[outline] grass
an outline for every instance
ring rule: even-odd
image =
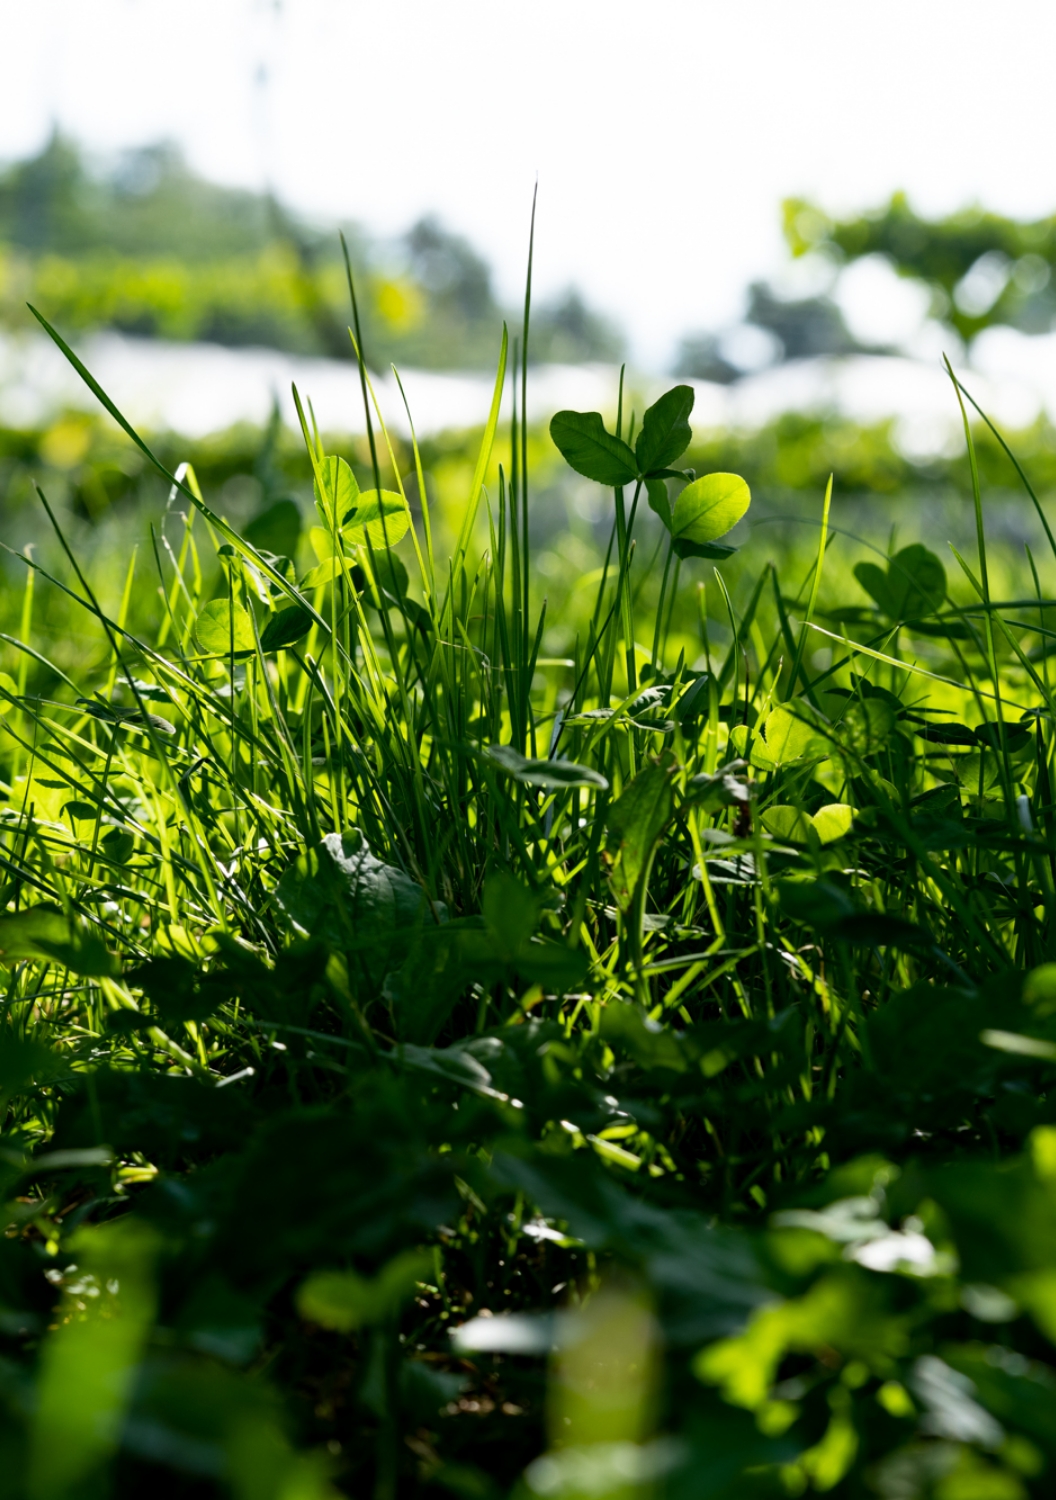
[[[44,492],[52,539],[29,554],[1,692],[4,711],[2,1150],[6,1235],[0,1246],[0,1471],[12,1496],[230,1495],[246,1500],[356,1495],[557,1496],[1047,1496],[1056,1457],[1056,994],[1051,601],[1044,550],[1000,596],[974,456],[976,548],[955,581],[917,537],[846,572],[832,491],[817,494],[814,557],[776,567],[721,542],[748,495],[726,478],[678,471],[690,438],[685,387],[614,424],[563,413],[554,437],[607,510],[610,535],[595,568],[547,606],[539,597],[521,366],[504,337],[492,410],[453,525],[435,507],[417,448],[411,486],[364,379],[371,442],[355,466],[325,449],[302,402],[317,514],[308,538],[281,501],[237,530],[206,502],[193,468],[159,468],[172,495],[145,562],[85,564]],[[503,393],[514,403],[507,462],[499,419]]]

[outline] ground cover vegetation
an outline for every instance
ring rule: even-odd
[[[901,517],[901,539],[850,560],[839,491],[817,485],[812,538],[773,567],[741,537],[752,491],[726,451],[692,438],[692,388],[677,385],[643,411],[618,391],[613,414],[555,413],[549,439],[590,505],[591,528],[548,544],[578,570],[542,599],[535,466],[545,441],[520,423],[527,370],[503,337],[493,404],[474,455],[458,455],[432,504],[441,455],[391,441],[362,367],[369,439],[340,453],[319,438],[305,394],[301,479],[279,433],[250,462],[259,508],[228,519],[213,495],[241,466],[198,471],[137,436],[81,368],[124,440],[113,449],[116,472],[161,483],[145,558],[82,546],[94,523],[59,437],[44,445],[65,502],[35,496],[51,535],[23,554],[20,592],[4,604],[2,869],[0,1486],[33,1499],[118,1495],[578,1497],[860,1495],[1008,1500],[1050,1494],[1056,1453],[1056,1009],[1051,576],[1056,542],[1028,474],[950,381],[967,414],[964,479],[975,544],[942,560]],[[987,488],[1023,484],[1038,543],[1013,567],[987,544]],[[35,461],[11,439],[9,479]],[[284,490],[308,480],[311,515]]]

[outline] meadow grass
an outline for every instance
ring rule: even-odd
[[[317,512],[308,534],[286,500],[235,528],[209,504],[190,465],[168,470],[66,349],[103,404],[170,487],[147,557],[99,587],[43,491],[52,540],[29,555],[1,689],[6,803],[0,814],[4,1239],[0,1246],[0,1446],[12,1496],[233,1495],[245,1500],[350,1494],[574,1497],[840,1495],[1012,1497],[1049,1494],[1056,1451],[1056,1007],[1052,675],[1056,607],[1042,583],[1056,544],[1024,474],[1042,549],[1020,569],[992,566],[973,424],[964,420],[976,542],[955,575],[915,536],[867,553],[848,577],[838,492],[818,491],[811,549],[777,566],[724,543],[749,503],[738,476],[684,470],[693,391],[678,386],[641,414],[618,391],[615,417],[557,413],[553,440],[609,514],[607,543],[550,541],[589,573],[541,598],[524,380],[520,346],[502,341],[493,401],[453,528],[437,514],[417,444],[408,481],[361,364],[369,438],[364,462],[328,452],[298,394]]]

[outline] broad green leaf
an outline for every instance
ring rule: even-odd
[[[884,746],[894,732],[896,723],[895,715],[889,704],[881,699],[872,697],[851,702],[835,725],[833,732],[836,743],[858,757],[873,755]]]
[[[676,1072],[685,1072],[689,1065],[686,1051],[672,1030],[642,1014],[635,1005],[613,998],[600,1010],[599,1033],[610,1045],[621,1045],[644,1068],[664,1068]]]
[[[0,963],[7,966],[26,959],[59,963],[77,973],[99,976],[114,974],[117,970],[113,957],[97,937],[74,926],[60,908],[46,903],[15,913],[0,916]]]
[[[892,619],[895,612],[889,589],[888,573],[873,562],[861,562],[854,567],[853,572],[860,585],[874,600],[885,615]]]
[[[777,838],[799,842],[806,842],[808,828],[813,830],[821,844],[828,844],[846,835],[853,827],[854,809],[846,804],[827,804],[812,815],[801,811],[793,806],[773,805],[761,814],[761,820],[765,828]]]
[[[600,414],[596,412],[561,411],[553,417],[550,424],[550,435],[567,463],[578,473],[601,484],[615,488],[633,483],[638,476],[638,466],[635,454],[626,443],[607,432]]]
[[[344,519],[347,541],[365,545],[366,538],[375,550],[381,550],[399,543],[410,527],[410,516],[406,502],[399,493],[384,489],[363,491]]]
[[[612,862],[610,881],[617,904],[625,911],[629,909],[640,881],[647,876],[657,841],[671,816],[674,803],[671,781],[673,766],[667,759],[647,763],[630,782],[610,808],[607,819],[607,849]]]
[[[156,1311],[154,1267],[158,1246],[158,1233],[131,1213],[116,1222],[81,1228],[69,1244],[96,1295],[79,1300],[67,1290],[57,1316],[42,1345],[30,1424],[25,1494],[47,1500],[99,1491],[95,1482],[120,1443],[127,1408],[131,1400]]]
[[[401,604],[406,600],[409,584],[408,572],[400,557],[390,551],[377,551],[372,559],[364,558],[364,571],[354,570],[353,580],[366,595],[367,602],[377,609],[389,601]],[[368,571],[372,566],[373,580]]]
[[[676,550],[681,556],[708,555],[695,549],[714,546],[717,540],[733,528],[746,512],[750,504],[750,488],[740,476],[726,473],[713,473],[699,478],[684,487],[676,499],[672,513],[671,531]]]
[[[881,1362],[902,1351],[906,1338],[904,1320],[894,1315],[880,1317],[870,1284],[863,1278],[851,1278],[835,1272],[820,1278],[802,1297],[763,1307],[753,1314],[744,1333],[706,1346],[694,1359],[692,1369],[700,1380],[720,1387],[727,1402],[757,1411],[768,1400],[779,1365],[787,1351],[806,1353],[832,1347],[848,1359],[852,1354]]]
[[[576,763],[560,760],[528,759],[510,746],[494,745],[487,748],[485,754],[511,776],[522,783],[552,789],[587,785],[604,791],[610,784],[602,774]]]
[[[262,511],[245,526],[243,536],[256,549],[266,551],[277,556],[295,557],[302,530],[302,518],[300,508],[294,500],[287,498],[277,501]]]
[[[694,404],[695,394],[691,386],[678,385],[667,392],[645,412],[635,448],[639,471],[644,474],[669,467],[688,447],[692,435],[688,420]]]
[[[666,528],[670,533],[672,524],[671,511],[666,482],[661,478],[648,478],[645,483],[648,505],[661,520]]]
[[[68,1066],[59,1052],[39,1041],[19,1036],[16,1030],[6,1026],[0,1032],[0,1095],[12,1096],[31,1086],[34,1082],[47,1080],[67,1070]]]
[[[901,917],[880,912],[861,911],[839,918],[827,930],[833,936],[843,941],[865,946],[890,946],[902,949],[930,948],[934,941],[923,928]]]
[[[823,806],[811,816],[811,822],[822,844],[826,845],[848,834],[853,826],[855,809],[847,804],[836,803]]]
[[[753,733],[749,726],[743,723],[732,726],[729,736],[730,751],[739,757],[747,757],[751,766],[757,769],[769,772],[775,770],[775,762],[767,751],[767,746],[758,729]]]
[[[433,1271],[433,1256],[427,1252],[411,1250],[400,1253],[387,1263],[375,1277],[368,1279],[352,1271],[318,1271],[309,1276],[298,1289],[295,1299],[298,1311],[303,1318],[329,1330],[347,1333],[359,1327],[383,1322],[413,1295],[417,1283],[429,1278]]]
[[[511,960],[528,944],[538,925],[541,899],[508,872],[498,872],[486,880],[483,893],[482,910],[487,930],[503,956]]]
[[[939,557],[921,544],[912,544],[899,552],[889,561],[885,572],[875,563],[865,562],[855,565],[854,575],[863,588],[874,599],[884,615],[892,621],[915,620],[928,616],[941,606],[946,596],[947,586],[945,569]]]
[[[810,756],[821,756],[828,753],[828,743],[808,717],[809,711],[801,700],[797,702],[794,710],[782,705],[772,710],[765,721],[764,732],[767,754],[776,765],[784,764]]]
[[[806,827],[811,818],[795,807],[784,805],[773,805],[761,813],[761,821],[765,829],[778,839],[804,842],[806,838]]]
[[[776,887],[781,910],[794,921],[824,930],[840,919],[854,914],[853,903],[844,889],[828,881],[816,880],[778,880]]]
[[[920,544],[913,544],[899,551],[888,564],[889,591],[895,612],[892,618],[911,619],[928,616],[941,606],[946,597],[947,585],[945,569],[938,556]]]
[[[276,889],[276,901],[291,922],[304,933],[328,942],[334,949],[351,954],[357,973],[377,984],[390,968],[406,956],[408,935],[427,925],[432,927],[434,919],[424,889],[401,870],[376,858],[359,829],[342,834],[332,833],[296,859],[284,872]]]
[[[314,484],[316,506],[325,527],[332,532],[339,529],[344,524],[348,514],[356,505],[359,498],[359,487],[351,468],[343,458],[331,455],[322,458]]]
[[[1047,1017],[1056,1014],[1056,963],[1047,962],[1033,969],[1026,977],[1023,987],[1023,1001],[1040,1016]]]
[[[313,622],[310,614],[305,608],[295,605],[272,615],[265,626],[260,638],[261,650],[267,652],[287,648],[308,634]]]
[[[338,549],[335,554],[333,534],[324,527],[317,526],[309,529],[308,536],[312,549],[319,561],[318,566],[310,570],[301,581],[301,589],[315,588],[331,583],[343,573],[347,575],[353,571],[354,557],[345,551],[343,538],[338,537]]]
[[[1002,778],[1002,769],[999,757],[988,749],[957,757],[952,759],[952,769],[968,796],[986,796],[1000,787]]]
[[[217,599],[206,605],[198,614],[195,629],[197,641],[205,652],[214,655],[224,655],[250,653],[256,648],[252,622],[245,608],[236,602],[233,609],[229,599]]]

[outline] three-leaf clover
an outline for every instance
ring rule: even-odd
[[[750,488],[740,476],[719,472],[695,478],[692,471],[681,471],[672,467],[691,442],[689,419],[695,396],[690,386],[679,385],[666,392],[646,411],[633,449],[621,438],[608,432],[599,412],[560,411],[553,418],[549,427],[552,439],[572,469],[587,478],[616,489],[632,484],[645,485],[649,506],[658,514],[670,535],[673,548],[678,557],[726,557],[736,549],[717,543],[743,517],[750,503]],[[689,480],[670,506],[665,481],[669,478]]]

